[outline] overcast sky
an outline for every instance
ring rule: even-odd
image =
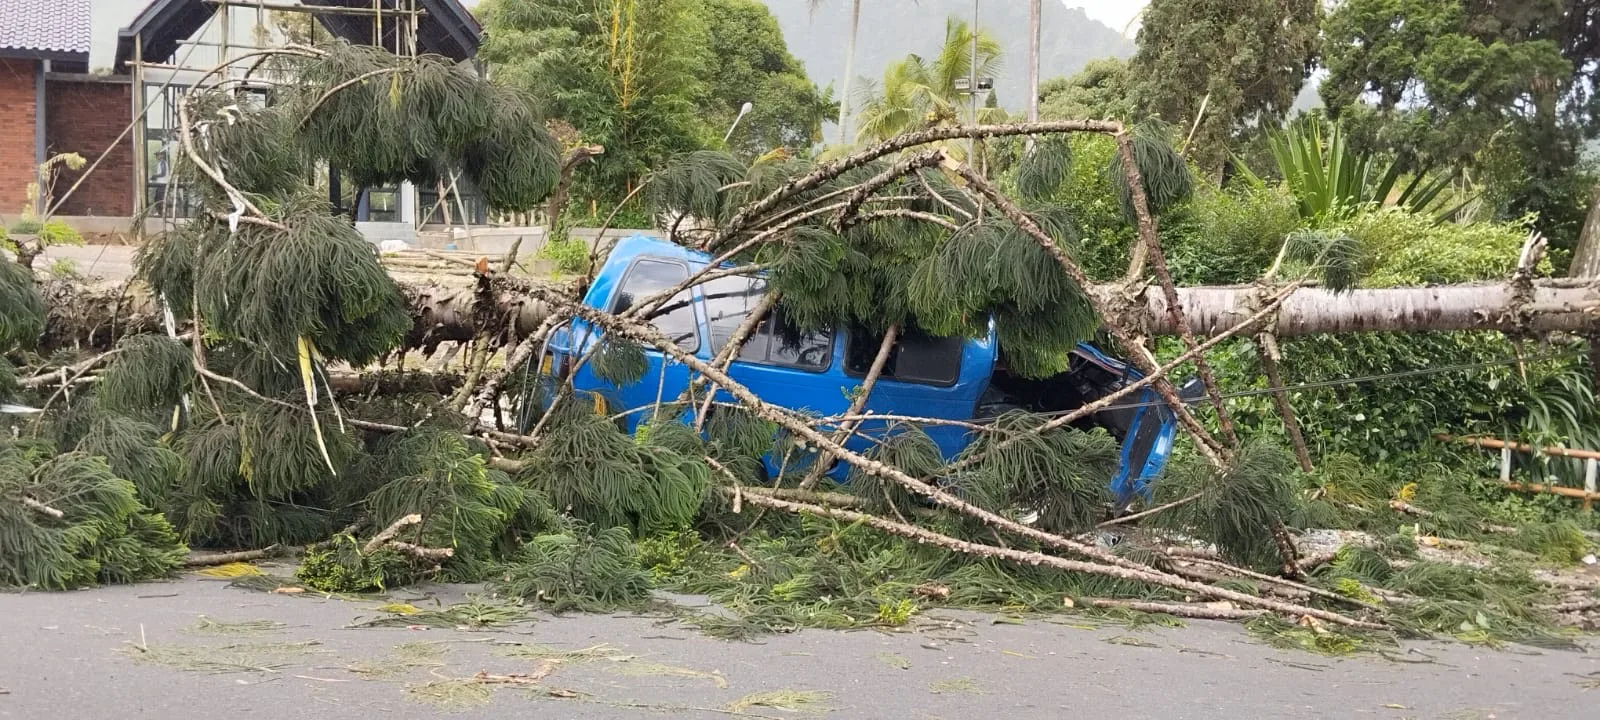
[[[109,67],[114,58],[117,31],[129,23],[150,0],[91,0],[94,41],[90,67]],[[1082,7],[1089,16],[1104,23],[1118,32],[1123,32],[1148,0],[1062,0],[1067,7]],[[769,3],[802,2],[806,0],[765,0]],[[462,0],[467,7],[475,6],[480,0]],[[985,2],[1021,2],[1024,0],[981,0]]]

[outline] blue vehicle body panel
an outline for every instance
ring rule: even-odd
[[[958,378],[947,386],[880,378],[866,404],[870,413],[967,421],[974,418],[995,371],[999,353],[992,328],[987,338],[963,340]],[[860,378],[846,372],[847,331],[835,330],[827,366],[818,370],[735,360],[728,374],[771,404],[822,416],[841,414],[849,409],[849,392],[860,384]],[[1127,396],[1125,404],[1140,404],[1123,444],[1121,467],[1110,485],[1119,506],[1139,496],[1149,499],[1153,482],[1167,462],[1177,428],[1170,411],[1148,387]],[[573,387],[603,396],[609,413],[627,413],[624,426],[632,433],[658,399],[673,400],[689,385],[691,374],[687,367],[666,358],[657,350],[646,348],[647,369],[639,381],[619,388],[597,377],[588,363],[579,368]],[[636,236],[619,241],[586,292],[585,305],[611,311],[619,288],[638,260],[681,262],[692,275],[710,262],[704,254],[652,238]],[[586,321],[575,320],[552,333],[548,349],[555,361],[580,359],[600,336]],[[973,439],[967,430],[948,424],[923,427],[948,460],[959,454]],[[701,285],[691,289],[694,318],[700,336],[695,356],[709,361],[714,353]],[[1134,368],[1088,344],[1079,343],[1079,353],[1131,382],[1142,377]],[[891,424],[885,421],[866,421],[845,446],[860,453],[870,450]],[[775,458],[767,457],[767,471],[775,476],[796,467],[780,468]],[[847,466],[841,463],[830,470],[831,476],[842,480]],[[1142,428],[1147,448],[1133,442]],[[718,400],[732,400],[724,391],[719,391]]]

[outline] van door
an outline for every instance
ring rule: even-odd
[[[748,388],[765,402],[802,412],[830,415],[845,411],[849,403],[834,367],[835,345],[833,331],[803,332],[787,320],[780,309],[764,316],[755,330],[742,346],[728,372],[731,378]],[[715,357],[756,309],[766,291],[766,280],[757,277],[732,276],[713,279],[700,287],[704,302],[710,339],[709,356]],[[734,399],[726,391],[718,390],[717,401],[730,402]],[[767,469],[774,474],[784,463],[781,457]],[[798,457],[784,471],[794,470]]]
[[[593,376],[592,367],[586,364],[578,379],[578,387],[605,387],[610,414],[627,412],[625,427],[631,432],[640,421],[649,417],[651,408],[657,401],[672,403],[688,385],[689,369],[683,365],[672,361],[654,348],[645,346],[647,369],[639,381],[622,388],[611,386]],[[629,266],[606,311],[615,314],[623,312],[638,302],[681,283],[689,277],[689,267],[684,261],[657,257],[640,257]],[[650,318],[650,323],[686,353],[701,354],[701,334],[691,291],[685,290],[676,295]]]

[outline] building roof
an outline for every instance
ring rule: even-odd
[[[117,72],[127,72],[127,62],[133,60],[134,38],[140,37],[144,59],[148,61],[163,61],[175,55],[180,42],[193,36],[215,12],[217,3],[204,0],[153,0],[130,24],[119,32],[115,66]],[[459,0],[415,0],[416,7],[424,13],[418,26],[417,43],[419,53],[442,55],[460,61],[476,56],[482,37],[482,27]],[[333,35],[356,44],[373,44],[373,17],[348,14],[323,14],[317,16],[319,23]],[[372,7],[374,0],[300,0],[302,5],[361,9]],[[393,48],[398,25],[391,16],[385,16],[383,26],[383,46]],[[399,0],[379,0],[385,8],[394,9]]]
[[[91,41],[90,0],[0,0],[0,56],[33,58],[87,63]]]

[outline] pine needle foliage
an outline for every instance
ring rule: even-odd
[[[327,542],[307,550],[294,576],[312,589],[332,593],[375,593],[412,583],[426,576],[426,569],[391,549],[381,548],[369,554],[361,554],[362,540],[340,533]]]
[[[682,154],[669,159],[662,168],[650,174],[645,192],[647,204],[658,211],[706,219],[718,219],[731,212],[737,197],[729,194],[724,190],[726,186],[744,181],[750,171],[739,159],[726,151],[704,150]]]
[[[162,577],[178,567],[187,552],[165,519],[140,505],[133,484],[114,475],[102,459],[75,452],[48,457],[50,447],[13,445],[0,446],[0,586],[65,590],[106,582],[125,582]],[[60,518],[24,503],[25,499],[63,513]]]
[[[1169,127],[1157,121],[1150,121],[1135,128],[1131,134],[1133,157],[1142,177],[1149,211],[1155,216],[1189,198],[1193,194],[1194,183],[1191,171],[1184,159],[1172,146]],[[1113,153],[1106,169],[1120,200],[1125,217],[1130,223],[1136,221],[1131,191],[1120,153]]]
[[[601,340],[601,344],[590,361],[590,366],[597,378],[618,388],[630,385],[641,380],[648,369],[648,362],[642,346],[634,341],[612,335],[608,335]]]
[[[1162,492],[1157,501],[1174,500],[1196,492],[1201,494],[1197,500],[1152,516],[1149,521],[1166,527],[1179,528],[1216,545],[1226,559],[1249,565],[1271,568],[1276,563],[1278,552],[1272,530],[1276,524],[1295,516],[1300,501],[1294,456],[1285,448],[1273,440],[1256,439],[1247,442],[1222,468],[1215,469],[1197,462],[1175,463],[1159,488]]]
[[[509,212],[526,212],[535,208],[550,195],[558,181],[561,162],[558,144],[546,127],[530,100],[501,86],[491,84],[481,89],[489,98],[491,110],[488,125],[480,135],[465,146],[462,158],[463,167],[490,207]]]
[[[550,411],[559,414],[550,422],[550,431],[533,452],[524,458],[529,463],[519,480],[548,497],[554,507],[600,527],[629,527],[643,534],[686,526],[693,521],[710,488],[709,469],[700,457],[686,457],[643,436],[629,437],[604,415],[597,415],[580,403],[565,403]]]
[[[15,374],[15,369],[5,357],[0,356],[0,402],[11,400],[17,394],[19,387]]]
[[[1070,177],[1072,166],[1072,156],[1069,138],[1061,135],[1053,135],[1033,141],[1031,148],[1025,150],[1014,172],[1014,181],[1020,195],[1025,199],[1040,201],[1053,197],[1062,187]]]
[[[108,411],[130,413],[155,410],[168,410],[177,405],[193,385],[195,374],[191,349],[179,340],[158,334],[143,334],[127,337],[118,344],[117,352],[102,375],[95,394],[96,401]]]
[[[944,466],[943,452],[929,435],[916,425],[899,425],[885,431],[875,444],[866,454],[868,458],[897,468],[914,477],[929,477],[937,475]],[[850,491],[878,508],[906,512],[919,505],[923,500],[898,484],[852,465],[848,477]]]
[[[202,138],[202,145],[213,153],[229,181],[242,191],[252,195],[275,199],[291,197],[303,187],[311,158],[295,137],[297,119],[291,108],[282,104],[241,109],[237,97],[227,93],[205,93],[196,95],[192,112]],[[179,159],[181,175],[200,180],[199,172]]]
[[[14,262],[0,260],[0,351],[6,351],[18,347],[31,347],[36,338],[44,332],[45,311],[43,300],[34,279],[28,269]]]
[[[966,454],[983,453],[983,458],[971,472],[973,485],[989,489],[981,494],[996,499],[1007,506],[1028,508],[1039,512],[1038,526],[1046,531],[1069,535],[1089,529],[1101,518],[1110,500],[1108,487],[1119,466],[1121,448],[1109,434],[1099,429],[1087,432],[1068,427],[1033,433],[1049,418],[1022,412],[1010,412],[994,420],[991,432],[983,433],[968,447]],[[1011,438],[1011,443],[1001,447],[1000,443]]]
[[[622,527],[595,529],[576,522],[569,533],[540,534],[522,546],[501,568],[500,579],[492,585],[497,592],[538,604],[554,612],[574,610],[585,612],[602,612],[624,607],[638,607],[648,599],[651,589],[650,576],[641,566],[637,550],[627,529]]]
[[[185,428],[174,441],[174,450],[184,458],[183,476],[171,495],[168,511],[188,542],[206,546],[259,547],[274,544],[304,545],[324,538],[349,519],[350,511],[330,502],[360,449],[351,437],[331,431],[338,425],[330,413],[322,418],[323,438],[338,474],[330,470],[319,449],[317,436],[302,409],[272,405],[247,406],[230,421],[210,417]]]
[[[367,516],[375,532],[405,516],[419,513],[424,522],[401,532],[399,538],[430,548],[452,548],[455,554],[446,564],[446,577],[464,581],[479,581],[490,571],[490,564],[514,546],[519,537],[547,531],[556,521],[543,496],[513,482],[504,472],[487,467],[484,457],[459,435],[423,428],[383,439],[375,453],[382,477],[391,478],[366,497]]]
[[[1091,338],[1100,321],[1083,291],[1069,279],[1057,261],[1032,238],[1001,218],[980,224],[966,224],[916,264],[907,288],[910,306],[922,326],[937,335],[984,336],[990,319],[1012,371],[1024,376],[1043,377],[1064,369],[1067,353],[1077,342]],[[1034,212],[1033,219],[1070,254],[1078,238],[1068,218],[1056,208]]]
[[[95,419],[90,425],[87,433],[74,449],[92,456],[103,457],[114,474],[133,483],[142,504],[158,510],[166,510],[168,495],[180,479],[183,467],[182,457],[161,442],[161,429],[128,417],[108,414]]]
[[[362,366],[396,347],[413,325],[402,294],[379,262],[377,251],[347,220],[327,214],[325,201],[306,194],[286,202],[273,214],[286,230],[249,225],[234,233],[210,239],[196,274],[195,294],[210,332],[270,348],[285,358],[293,358],[296,339],[306,336],[324,357]],[[218,234],[227,232],[225,226],[214,226]]]

